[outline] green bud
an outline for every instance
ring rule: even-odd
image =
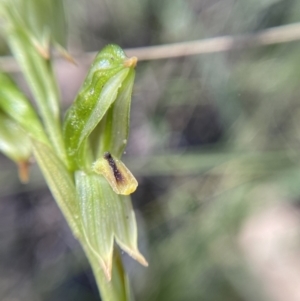
[[[122,49],[115,45],[108,45],[97,55],[86,78],[82,88],[79,93],[74,103],[68,111],[65,118],[64,125],[64,137],[70,164],[70,169],[74,170],[88,167],[88,163],[85,157],[84,146],[87,142],[88,137],[105,115],[118,96],[118,92],[131,70],[135,67],[137,59],[135,58],[127,59]]]

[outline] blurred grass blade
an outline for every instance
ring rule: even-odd
[[[105,115],[116,99],[120,88],[131,70],[135,66],[136,60],[127,59],[122,49],[115,45],[109,45],[99,52],[92,65],[81,90],[74,103],[69,110],[66,116],[64,124],[64,136],[68,154],[70,159],[70,165],[71,169],[75,170],[79,167],[83,168],[87,165],[80,151],[89,136]]]
[[[54,81],[49,62],[40,56],[39,52],[37,51],[32,42],[31,36],[31,32],[27,30],[19,16],[12,2],[12,0],[4,5],[5,13],[5,27],[9,44],[14,55],[20,65],[25,76],[28,81],[28,83],[32,89],[37,102],[45,101],[51,112],[57,119],[60,112],[56,85]]]
[[[79,214],[78,201],[75,187],[71,176],[62,162],[48,146],[32,138],[33,150],[34,154],[37,161],[40,167],[48,185],[54,197],[68,222],[70,227],[77,238],[81,238],[81,223],[79,220]]]
[[[23,28],[30,34],[30,38],[32,42],[44,58],[49,58],[50,52],[50,43],[51,41],[65,47],[66,45],[66,23],[64,9],[64,0],[16,0],[12,1],[8,0],[2,0],[4,5],[9,5],[18,19]]]
[[[117,98],[109,110],[105,119],[102,120],[103,125],[101,125],[103,130],[102,134],[100,137],[100,143],[97,157],[102,156],[104,152],[108,150],[118,158],[121,157],[125,147],[126,146],[129,133],[130,111],[132,91],[134,82],[135,72],[132,68],[123,83],[119,91]]]
[[[147,266],[147,262],[137,249],[137,232],[135,216],[131,204],[130,199],[121,199],[111,188],[106,179],[99,175],[93,174],[87,174],[81,171],[76,173],[76,185],[79,197],[81,219],[83,222],[83,231],[86,241],[88,247],[96,258],[103,269],[107,279],[111,278],[113,247],[114,236],[122,249],[142,264]]]
[[[16,162],[21,161],[28,160],[31,154],[31,146],[29,138],[27,137],[25,133],[19,125],[18,123],[13,120],[5,114],[0,110],[0,150],[11,159]]]
[[[54,78],[50,62],[41,57],[32,42],[30,35],[16,13],[13,6],[12,1],[4,3],[6,4],[1,8],[5,10],[5,26],[7,38],[11,49],[22,70],[35,98],[37,104],[49,138],[53,145],[57,155],[66,163],[66,156],[62,136],[60,124],[60,112],[57,87]]]
[[[26,132],[36,139],[40,140],[40,141],[49,145],[49,141],[45,134],[44,130],[40,121],[33,108],[28,100],[19,90],[13,82],[6,74],[0,73],[0,108],[8,115],[17,122]]]
[[[17,164],[19,168],[19,177],[22,182],[28,182],[28,162],[31,155],[31,144],[29,139],[18,123],[13,120],[5,114],[0,110],[0,151],[3,153]]]
[[[43,46],[47,46],[47,38],[45,39],[46,36],[50,36],[51,40],[55,41],[64,47],[66,44],[66,23],[64,9],[64,0],[22,0],[24,11],[21,16],[23,17],[30,30],[41,44]]]

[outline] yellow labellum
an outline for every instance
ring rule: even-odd
[[[114,191],[118,194],[124,195],[128,195],[134,192],[138,186],[138,182],[129,170],[123,163],[123,162],[115,158],[108,152],[106,152],[103,157],[99,159],[94,163],[93,168],[95,172],[104,176]]]

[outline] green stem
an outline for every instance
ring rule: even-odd
[[[93,271],[99,291],[101,292],[101,297],[103,301],[128,301],[132,300],[130,296],[128,280],[120,256],[119,251],[115,249],[114,253],[112,267],[112,280],[108,281],[97,259],[85,242],[81,242],[85,253],[89,261]]]

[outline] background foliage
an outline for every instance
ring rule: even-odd
[[[293,290],[291,283],[299,284],[300,275],[299,250],[299,232],[298,203],[300,199],[299,138],[300,119],[299,92],[299,67],[300,63],[299,42],[181,58],[138,63],[132,106],[131,135],[124,159],[139,181],[139,187],[133,198],[139,222],[140,249],[150,262],[147,270],[124,255],[123,260],[128,267],[136,300],[223,300],[297,300],[297,289]],[[31,181],[27,186],[19,183],[15,166],[1,155],[0,188],[0,299],[4,301],[13,300],[99,300],[91,271],[80,247],[73,237],[35,166],[31,169]],[[65,8],[68,16],[69,50],[78,53],[97,51],[108,43],[115,43],[124,48],[155,45],[225,35],[241,34],[300,21],[300,0],[223,1],[141,0],[112,1],[98,0],[80,1],[68,0]],[[54,68],[58,77],[65,108],[69,107],[84,77],[88,63],[82,59],[76,67],[58,60]],[[15,71],[14,76],[27,92],[22,77]],[[1,41],[1,55],[8,55],[7,46]],[[282,298],[277,287],[281,287]]]

